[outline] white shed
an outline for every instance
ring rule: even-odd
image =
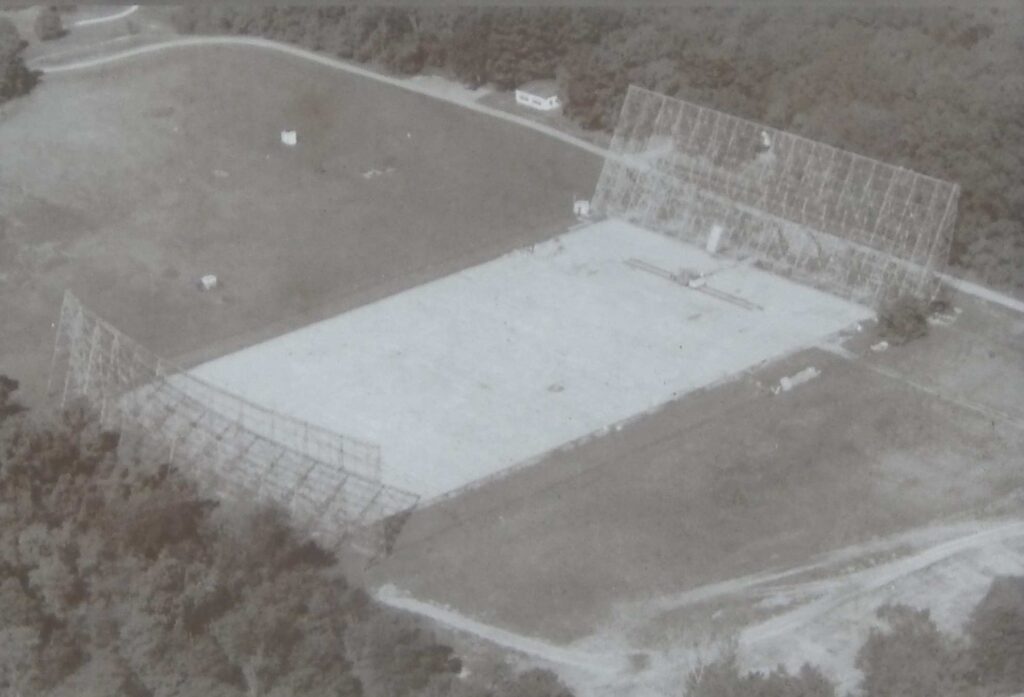
[[[557,86],[553,80],[541,80],[527,83],[518,87],[515,92],[516,103],[542,111],[551,111],[561,107]]]
[[[281,142],[286,145],[291,146],[295,146],[297,143],[297,132],[293,130],[282,130],[281,133]]]
[[[708,253],[713,255],[718,253],[722,245],[724,230],[722,226],[718,224],[713,224],[706,242],[706,250]]]

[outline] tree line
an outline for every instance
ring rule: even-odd
[[[1008,8],[779,8],[714,9],[514,8],[243,8],[191,6],[175,13],[175,23],[182,32],[244,34],[277,39],[404,74],[438,69],[471,86],[491,84],[505,90],[540,77],[558,80],[567,116],[587,129],[612,130],[627,86],[633,83],[962,184],[963,190],[952,262],[990,284],[1024,290],[1024,125],[1024,96],[1019,67],[1024,64],[1024,44],[1018,40],[1022,13]]]
[[[880,626],[873,628],[856,655],[855,666],[861,671],[860,694],[864,697],[1004,697],[1024,691],[1024,577],[998,577],[975,608],[962,636],[941,632],[927,609],[917,609],[901,604],[881,606],[876,613]],[[724,653],[723,657],[694,671],[688,676],[684,690],[686,697],[838,697],[838,689],[818,668],[806,664],[794,674],[781,666],[770,672],[744,672],[739,669],[735,649]]]
[[[149,448],[121,442],[120,434],[101,430],[87,409],[76,404],[54,419],[28,414],[16,401],[18,382],[0,375],[0,694],[24,697],[93,695],[241,697],[245,696],[376,697],[572,697],[548,670],[515,671],[500,663],[465,677],[460,656],[412,616],[377,604],[364,590],[348,582],[334,555],[293,528],[284,511],[269,506],[216,502],[202,496],[188,479]]]
[[[81,694],[230,697],[295,695],[347,697],[573,697],[569,689],[549,670],[516,671],[498,660],[465,676],[461,657],[415,618],[380,605],[345,578],[333,553],[309,540],[280,509],[260,504],[215,502],[201,495],[189,479],[142,443],[123,443],[119,433],[101,430],[88,410],[75,404],[55,417],[34,417],[16,402],[18,382],[0,375],[0,694],[69,697]],[[999,697],[1024,690],[1024,578],[998,578],[975,610],[963,638],[941,633],[926,611],[888,605],[877,612],[883,627],[873,631],[856,658],[865,697]],[[836,686],[812,665],[792,674],[782,667],[768,673],[740,671],[734,654],[729,654],[684,677],[679,693],[687,697],[835,697]]]

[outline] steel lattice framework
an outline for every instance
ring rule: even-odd
[[[205,382],[159,358],[84,307],[74,295],[67,292],[62,305],[50,378],[50,396],[64,406],[75,399],[83,399],[97,411],[103,428],[136,435],[167,450],[169,459],[183,467],[205,490],[217,496],[271,499],[288,509],[297,522],[327,541],[351,541],[375,557],[389,548],[396,526],[406,519],[418,501],[417,495],[381,483],[379,447],[347,436],[340,435],[257,405]]]
[[[595,213],[621,219],[702,245],[715,225],[720,227],[728,254],[755,259],[759,265],[836,294],[871,306],[904,294],[930,299],[938,288],[937,273],[946,264],[951,246],[959,186],[700,106],[632,86],[628,90],[592,204]]]

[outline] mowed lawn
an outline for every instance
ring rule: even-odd
[[[68,288],[124,331],[165,356],[193,363],[557,234],[572,224],[571,197],[590,195],[599,172],[601,159],[534,132],[427,97],[297,59],[246,47],[193,47],[137,58],[100,69],[50,77],[29,97],[6,104],[0,119],[0,372],[21,379],[31,402],[41,394],[61,295]],[[199,293],[195,281],[205,273],[217,274],[224,286],[215,293]],[[296,129],[300,143],[293,149],[279,143],[281,129]]]

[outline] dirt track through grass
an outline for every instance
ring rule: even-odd
[[[816,554],[968,510],[1024,483],[1017,456],[1024,445],[1024,433],[981,416],[841,358],[811,350],[764,369],[758,377],[765,385],[808,364],[821,368],[823,376],[784,396],[760,394],[749,379],[689,398],[606,437],[551,458],[493,488],[416,514],[393,559],[375,573],[420,598],[429,598],[505,628],[562,641],[576,639],[600,626],[612,606],[780,566],[798,564]]]

